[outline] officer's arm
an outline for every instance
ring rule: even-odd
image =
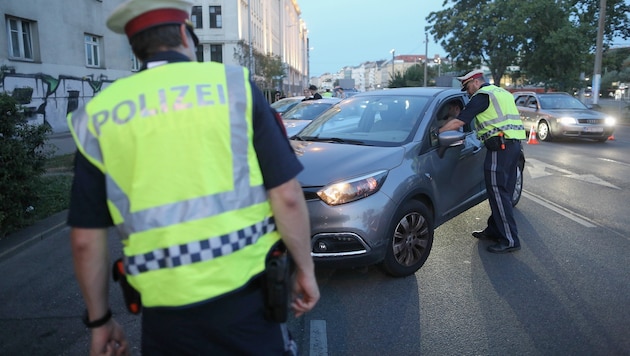
[[[297,267],[296,281],[292,306],[296,317],[312,309],[319,299],[320,295],[315,276],[314,265],[310,252],[310,224],[308,212],[301,187],[298,180],[294,178],[282,184],[268,190],[268,194],[276,225],[284,243],[287,247]]]
[[[108,301],[108,283],[109,271],[108,262],[109,258],[107,244],[107,229],[96,229],[72,228],[70,235],[75,274],[86,304],[88,315],[91,320],[95,320],[100,318],[106,314],[109,306]]]
[[[453,130],[457,130],[465,124],[464,122],[456,118],[453,118],[445,123],[442,127],[439,128],[439,132],[441,133],[441,132]]]

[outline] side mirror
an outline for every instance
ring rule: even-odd
[[[445,153],[448,148],[453,147],[464,145],[465,133],[458,131],[452,130],[450,131],[446,131],[439,134],[438,137],[439,144],[438,155],[442,159]]]

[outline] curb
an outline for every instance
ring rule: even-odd
[[[6,236],[0,240],[0,261],[11,257],[22,251],[34,243],[45,239],[65,229],[69,229],[66,223],[68,210],[64,210],[49,217],[37,222],[30,226]]]

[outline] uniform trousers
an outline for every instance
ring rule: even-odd
[[[262,289],[257,280],[244,289],[203,304],[184,308],[144,308],[142,312],[142,355],[149,355],[252,355],[297,355],[297,345],[290,337],[286,324],[267,321],[264,317],[264,305]]]
[[[515,187],[517,176],[517,167],[521,150],[521,144],[519,140],[506,140],[505,149],[494,151],[488,150],[484,162],[484,172],[486,189],[491,210],[491,215],[488,219],[487,226],[485,230],[487,234],[498,239],[499,243],[513,247],[520,247],[517,226],[513,214],[512,198]]]

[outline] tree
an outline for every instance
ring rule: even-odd
[[[32,211],[38,206],[38,198],[37,191],[40,177],[44,171],[45,160],[50,153],[42,149],[46,139],[46,135],[50,130],[48,126],[42,125],[35,126],[28,123],[25,117],[24,110],[19,104],[17,100],[7,93],[0,93],[0,238],[6,233],[25,224],[32,215]]]
[[[579,87],[579,74],[585,70],[585,56],[588,52],[589,45],[585,39],[586,34],[584,30],[570,21],[571,7],[563,7],[554,0],[538,0],[524,4],[519,10],[527,26],[531,30],[530,35],[524,42],[519,64],[526,74],[529,81],[536,83],[543,82],[546,88],[552,87],[558,90],[568,91],[575,87]]]
[[[285,76],[285,69],[280,56],[274,55],[271,53],[266,54],[268,55],[258,57],[257,65],[256,69],[256,73],[261,79],[259,86],[262,84],[261,88],[269,89],[274,87],[274,80],[278,80]]]
[[[595,49],[600,0],[535,0],[527,1],[505,0],[445,0],[444,5],[453,4],[441,11],[430,13],[426,20],[433,24],[429,32],[437,39],[454,60],[457,70],[466,71],[479,64],[486,64],[490,69],[495,84],[500,85],[500,80],[509,65],[520,65],[524,74],[531,79],[566,88],[576,84],[580,73],[592,70],[592,54]],[[630,7],[624,0],[607,0],[606,24],[604,37],[607,44],[615,37],[630,38],[630,19],[628,15]]]
[[[257,85],[262,89],[272,89],[274,86],[274,80],[284,77],[286,75],[284,66],[281,57],[270,53],[264,55],[254,49],[252,51],[252,58],[250,59],[249,51],[250,49],[248,44],[241,40],[237,44],[234,51],[234,57],[240,65],[250,68],[254,68],[252,74]]]
[[[428,22],[433,24],[429,31],[440,43],[455,63],[456,68],[467,71],[480,64],[484,63],[488,65],[495,84],[500,85],[501,78],[508,67],[516,62],[519,51],[522,46],[524,29],[523,23],[516,15],[515,9],[522,5],[524,1],[508,0],[495,1],[487,0],[466,0],[462,1],[450,0],[453,4],[452,7],[439,11],[430,13],[427,18]],[[448,4],[449,0],[445,0],[444,5]]]

